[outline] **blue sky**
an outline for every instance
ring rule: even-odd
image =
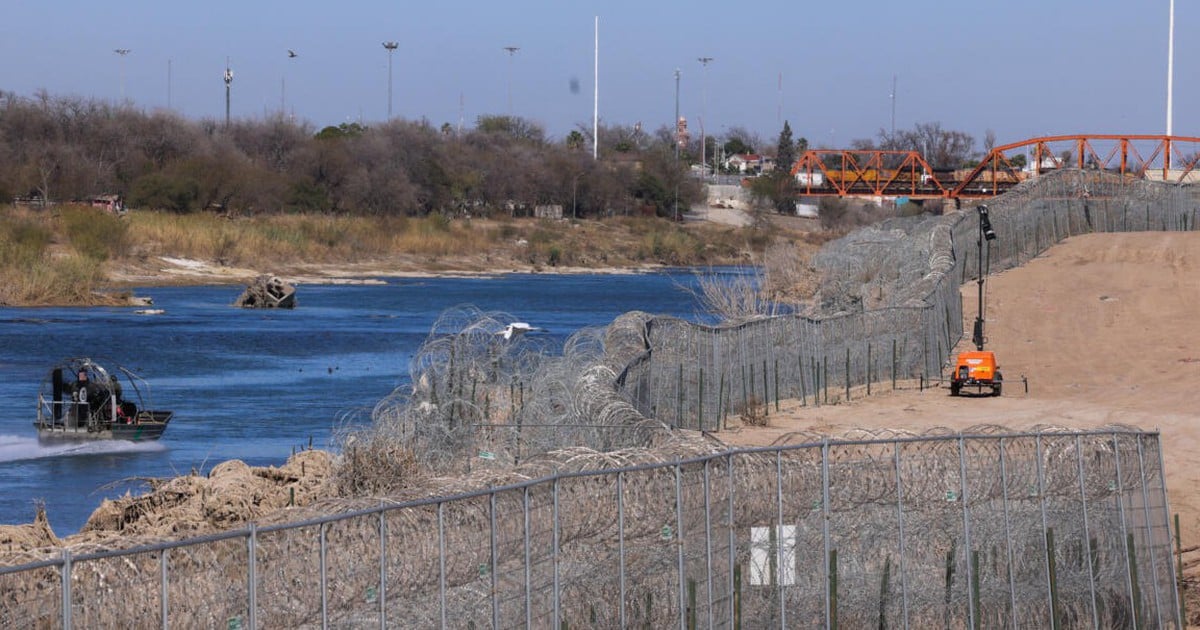
[[[1084,133],[1163,133],[1166,123],[1168,0],[1011,0],[1001,3],[932,1],[778,2],[509,0],[505,2],[459,1],[227,2],[8,0],[0,12],[0,89],[28,97],[39,91],[117,101],[122,97],[147,110],[170,106],[188,118],[224,118],[223,73],[227,56],[234,71],[232,110],[234,118],[259,118],[284,110],[319,127],[348,121],[379,122],[387,116],[388,57],[381,42],[394,39],[392,109],[395,117],[470,126],[479,114],[508,114],[510,88],[513,114],[535,120],[556,138],[592,121],[593,19],[599,15],[600,117],[606,123],[657,128],[671,123],[675,105],[674,69],[681,69],[680,110],[697,132],[701,118],[709,135],[742,126],[773,142],[784,120],[815,145],[842,147],[892,126],[892,76],[896,76],[895,125],[902,130],[927,121],[972,134],[979,144],[989,128],[1001,144],[1041,135]],[[1200,30],[1200,5],[1179,0],[1176,7],[1174,135],[1200,135],[1200,46],[1191,35]],[[697,57],[713,57],[706,74]],[[511,58],[504,46],[521,47]]]

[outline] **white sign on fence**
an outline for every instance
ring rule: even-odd
[[[782,525],[784,526],[751,527],[750,585],[786,586],[795,584],[796,562],[796,525]]]

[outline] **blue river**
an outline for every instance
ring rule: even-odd
[[[409,363],[443,311],[468,304],[486,312],[500,311],[545,330],[551,344],[558,344],[580,328],[605,325],[624,312],[634,310],[704,320],[693,292],[698,279],[691,269],[632,275],[572,275],[514,274],[483,278],[384,279],[384,284],[302,285],[297,289],[298,308],[282,312],[233,308],[241,286],[163,287],[138,289],[134,293],[151,297],[160,315],[139,315],[130,308],[0,308],[0,524],[27,523],[33,519],[37,500],[45,503],[52,528],[60,536],[77,532],[103,499],[146,490],[143,480],[207,471],[222,460],[239,459],[253,465],[280,465],[296,448],[328,448],[333,430],[341,424],[368,422],[372,406],[408,380]],[[81,356],[107,360],[133,370],[148,381],[154,407],[176,412],[163,440],[150,443],[110,442],[79,445],[39,445],[33,425],[38,389],[48,370],[62,359]]]

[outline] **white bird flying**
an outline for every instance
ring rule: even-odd
[[[496,334],[501,336],[506,340],[510,340],[529,332],[542,331],[543,329],[532,326],[525,322],[512,322]]]

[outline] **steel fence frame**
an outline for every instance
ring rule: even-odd
[[[1012,627],[1181,628],[1158,433],[1117,427],[1092,431],[980,432],[869,440],[826,440],[791,446],[733,450],[672,462],[561,474],[457,495],[410,501],[293,523],[255,526],[227,533],[124,550],[81,553],[66,550],[56,559],[0,569],[0,625],[7,627],[175,626],[278,627],[748,627]]]

